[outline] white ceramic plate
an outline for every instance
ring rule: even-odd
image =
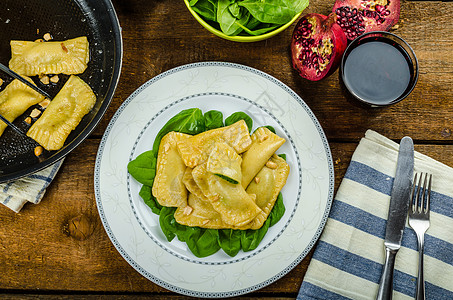
[[[309,252],[319,237],[327,219],[333,197],[334,177],[332,159],[327,141],[320,125],[311,111],[301,98],[285,85],[268,74],[242,65],[218,62],[209,62],[185,65],[168,71],[150,80],[133,93],[120,107],[111,121],[102,139],[96,160],[95,173],[95,191],[97,204],[102,222],[112,242],[127,262],[145,277],[167,289],[190,296],[215,298],[236,296],[259,289],[277,280],[294,268]],[[254,119],[254,128],[264,125],[270,125],[287,141],[277,152],[286,154],[291,170],[287,183],[282,191],[286,212],[282,219],[270,229],[257,249],[230,257],[221,250],[214,255],[204,258],[197,258],[188,250],[185,244],[175,240],[168,242],[162,233],[158,223],[158,216],[152,213],[138,195],[141,185],[127,173],[127,162],[151,148],[157,133],[170,118],[182,110],[196,107],[205,112],[214,109],[222,112],[225,118],[235,111],[244,111]]]

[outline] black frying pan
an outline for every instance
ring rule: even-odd
[[[68,137],[63,148],[57,151],[46,151],[38,157],[34,154],[34,148],[39,145],[33,140],[20,135],[8,127],[0,138],[0,183],[19,178],[38,171],[60,160],[76,147],[90,134],[101,119],[110,103],[118,82],[122,61],[122,44],[121,31],[117,17],[112,4],[110,0],[0,0],[0,61],[7,66],[11,57],[10,40],[28,40],[33,41],[42,37],[47,32],[51,34],[56,41],[64,40],[84,35],[88,37],[90,45],[90,60],[87,70],[79,76],[90,85],[97,97],[97,101],[91,112],[84,117],[79,125]],[[54,97],[69,77],[64,75],[59,75],[60,79],[57,84],[43,85],[36,76],[32,78],[37,85]],[[37,105],[31,108],[20,117],[14,121],[15,125],[26,132],[30,126],[24,120],[34,108],[41,108]],[[4,88],[13,79],[4,73],[0,73],[0,77],[4,82],[0,89]]]

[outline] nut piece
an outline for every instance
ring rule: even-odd
[[[69,52],[67,48],[66,47],[62,41],[61,46],[64,52],[68,53]]]
[[[266,164],[266,168],[267,167],[271,169],[275,169],[277,168],[277,164],[276,163],[272,161],[268,161]]]
[[[31,124],[32,120],[31,117],[27,117],[24,121],[25,123],[30,124]]]
[[[39,157],[42,153],[43,152],[43,148],[41,146],[37,146],[36,148],[35,146],[34,152],[35,156]]]
[[[59,78],[58,75],[55,75],[50,78],[50,82],[54,83],[58,83],[59,82]]]
[[[46,41],[48,41],[52,39],[52,37],[50,33],[46,33],[45,35],[44,33],[43,39]]]
[[[34,108],[30,114],[30,117],[35,118],[37,118],[41,113],[41,111],[35,108],[35,110]]]
[[[40,78],[40,81],[44,84],[46,85],[50,83],[49,77],[46,75],[44,75],[44,76]]]
[[[164,145],[164,152],[168,152],[169,148],[170,150],[170,145],[171,144],[167,143]]]
[[[183,214],[186,215],[190,215],[193,210],[193,208],[189,206],[186,206],[184,209]]]
[[[260,178],[259,177],[255,177],[255,179],[254,179],[257,184],[260,182]]]
[[[262,142],[268,139],[269,137],[270,136],[266,134],[261,136],[260,135],[259,142]]]
[[[43,108],[48,108],[46,107],[50,104],[50,100],[47,98],[44,99],[44,100],[39,103],[39,105]]]

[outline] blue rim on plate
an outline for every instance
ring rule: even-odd
[[[154,77],[131,94],[114,115],[103,137],[97,154],[95,170],[95,195],[100,216],[106,231],[116,248],[129,264],[145,277],[166,289],[189,296],[212,298],[237,296],[263,288],[285,275],[305,258],[318,239],[326,223],[333,198],[334,180],[333,164],[329,146],[323,130],[312,112],[299,96],[283,83],[264,72],[238,64],[219,62],[205,62],[180,66]],[[217,256],[201,259],[195,258],[176,242],[168,243],[158,232],[157,217],[147,213],[137,198],[139,185],[127,173],[126,165],[133,157],[150,148],[153,141],[152,136],[171,114],[188,105],[202,105],[204,109],[232,110],[249,105],[247,109],[264,111],[263,117],[266,121],[274,119],[278,130],[290,138],[286,151],[294,149],[294,159],[289,161],[293,172],[299,176],[290,177],[283,192],[285,204],[288,208],[285,221],[276,223],[277,229],[268,232],[268,241],[250,253],[245,253],[236,258]],[[207,101],[206,97],[218,97],[215,103]],[[184,273],[190,268],[190,274]],[[173,275],[175,269],[179,275]],[[229,97],[224,102],[222,97]]]

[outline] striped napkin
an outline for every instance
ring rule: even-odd
[[[375,299],[385,258],[384,239],[386,222],[399,145],[369,129],[360,142],[335,197],[326,226],[316,248],[298,295],[297,299]],[[453,169],[416,151],[414,172],[429,172],[433,174],[433,181],[431,199],[431,224],[425,236],[425,260],[424,267],[427,299],[453,299]],[[418,255],[416,234],[407,224],[402,241],[402,246],[396,257],[393,289],[393,299],[415,299],[416,281],[418,269]]]
[[[0,184],[0,201],[1,203],[15,212],[18,213],[27,202],[30,202],[36,204],[40,202],[44,195],[47,187],[51,183],[58,171],[63,161],[62,159],[56,163],[38,172],[10,182]]]

